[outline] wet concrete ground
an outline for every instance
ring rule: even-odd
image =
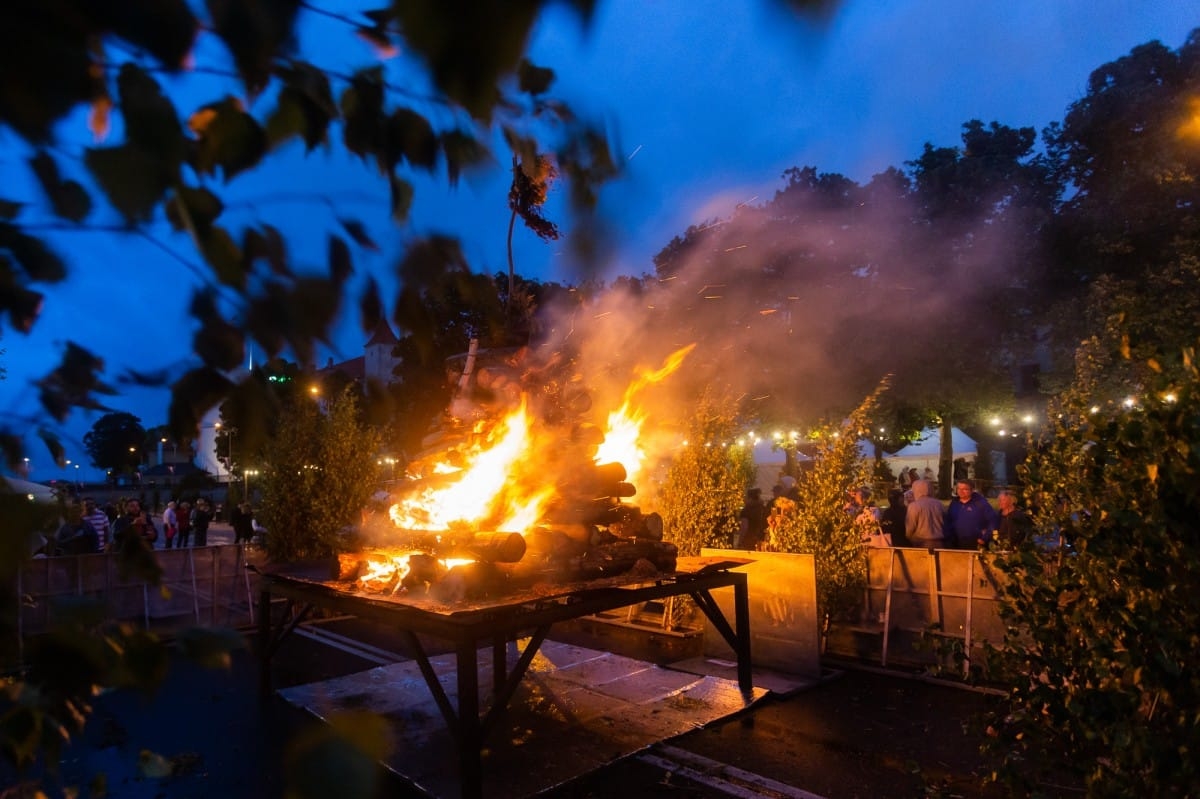
[[[979,787],[986,765],[977,750],[982,735],[973,720],[997,702],[993,696],[871,671],[843,669],[817,685],[787,696],[771,695],[748,710],[616,762],[546,792],[545,797],[663,797],[790,796],[835,799],[944,796],[989,797],[1003,794]],[[107,797],[188,799],[192,797],[267,798],[284,796],[290,766],[283,765],[290,743],[321,724],[276,696],[260,701],[256,658],[247,650],[236,655],[230,671],[207,671],[176,657],[166,685],[153,698],[122,690],[100,697],[84,737],[68,748],[57,785],[83,785],[82,797],[98,795],[86,787],[98,773],[106,774]],[[292,634],[275,657],[273,675],[275,687],[305,684],[379,665],[302,636]],[[420,796],[401,780],[381,769],[376,772],[379,797]],[[371,643],[386,650],[395,642],[380,630]],[[346,631],[365,638],[361,625],[348,622]],[[0,772],[0,786],[13,778]]]

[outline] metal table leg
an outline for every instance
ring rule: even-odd
[[[477,654],[476,649],[477,641],[460,639],[457,643],[457,661],[456,674],[458,690],[458,745],[462,799],[477,799],[482,796],[482,765],[481,761],[482,739],[482,727],[479,712],[479,687]]]

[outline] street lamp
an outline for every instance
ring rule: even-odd
[[[257,476],[261,473],[256,469],[244,469],[243,472],[244,483],[243,492],[243,497],[245,501],[249,501],[249,478],[252,476]]]

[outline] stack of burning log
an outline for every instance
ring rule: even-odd
[[[396,530],[387,548],[340,555],[338,580],[356,582],[358,590],[375,594],[427,594],[445,602],[502,595],[515,586],[588,580],[631,573],[648,576],[676,570],[677,546],[663,540],[663,522],[658,513],[642,513],[639,507],[623,500],[634,495],[636,487],[625,481],[626,470],[617,462],[576,470],[571,480],[559,484],[556,502],[548,509],[542,522],[526,532],[451,530],[441,532]]]
[[[632,572],[648,575],[676,570],[677,546],[663,540],[662,518],[626,501],[637,492],[620,462],[597,464],[592,461],[606,435],[591,423],[592,397],[570,354],[555,352],[546,357],[535,356],[527,349],[482,351],[473,340],[468,352],[447,362],[455,393],[449,410],[422,443],[423,451],[408,463],[408,496],[426,496],[462,479],[457,471],[471,467],[480,428],[494,428],[523,397],[528,403],[530,416],[551,433],[549,452],[540,453],[535,476],[509,475],[515,486],[553,474],[553,500],[540,511],[540,520],[526,529],[495,531],[487,528],[502,521],[476,523],[481,529],[429,529],[446,525],[435,521],[429,508],[446,509],[438,503],[404,502],[383,536],[388,547],[342,556],[339,577],[370,593],[425,593],[445,600],[502,594],[508,586],[598,579]]]

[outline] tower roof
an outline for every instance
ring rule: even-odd
[[[394,346],[398,341],[389,324],[386,320],[382,319],[378,323],[375,330],[364,346],[365,348],[377,345]]]

